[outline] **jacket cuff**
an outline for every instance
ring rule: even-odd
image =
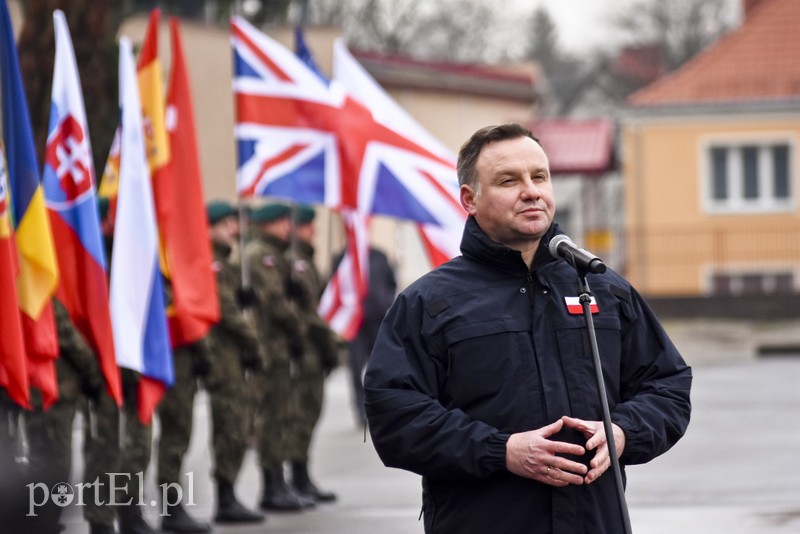
[[[511,434],[498,432],[487,439],[487,454],[484,460],[483,466],[489,474],[506,469],[506,444]]]

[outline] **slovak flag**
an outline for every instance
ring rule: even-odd
[[[284,197],[303,203],[322,203],[335,209],[352,209],[364,214],[379,214],[419,222],[437,229],[458,229],[452,236],[452,244],[443,255],[456,256],[466,214],[457,202],[458,190],[454,159],[405,114],[398,114],[399,105],[387,106],[388,96],[376,97],[375,82],[367,88],[363,68],[359,74],[356,63],[340,42],[335,50],[334,78],[330,86],[290,51],[237,17],[232,20],[234,63],[234,89],[236,104],[236,136],[239,158],[237,182],[240,195]],[[443,240],[431,238],[430,242],[440,244]]]
[[[51,111],[42,182],[51,226],[55,240],[60,277],[56,295],[68,311],[73,322],[95,352],[106,381],[108,392],[119,406],[122,402],[121,380],[115,357],[109,304],[108,281],[94,185],[95,181],[92,154],[83,98],[72,44],[64,13],[58,9],[54,13],[56,48],[53,79]]]
[[[146,153],[141,106],[131,43],[127,37],[121,37],[120,42],[119,76],[121,117],[119,185],[110,281],[110,298],[115,347],[118,365],[140,372],[138,416],[147,425],[165,389],[174,383],[174,370],[164,302],[163,284],[159,270],[158,246],[159,242],[152,188]]]

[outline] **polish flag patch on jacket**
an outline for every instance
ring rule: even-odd
[[[578,315],[582,315],[583,313],[582,307],[580,301],[580,297],[564,297],[567,309],[569,314]],[[592,296],[590,302],[590,311],[593,315],[599,313],[599,308],[597,304],[594,296]]]

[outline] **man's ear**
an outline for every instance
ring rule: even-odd
[[[475,193],[472,187],[466,184],[462,184],[460,187],[460,201],[462,206],[470,215],[474,215],[475,211]]]

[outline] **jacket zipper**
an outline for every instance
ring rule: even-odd
[[[446,377],[450,377],[453,360],[453,355],[451,346],[450,348],[449,346],[447,350],[448,356],[447,366],[446,373]]]

